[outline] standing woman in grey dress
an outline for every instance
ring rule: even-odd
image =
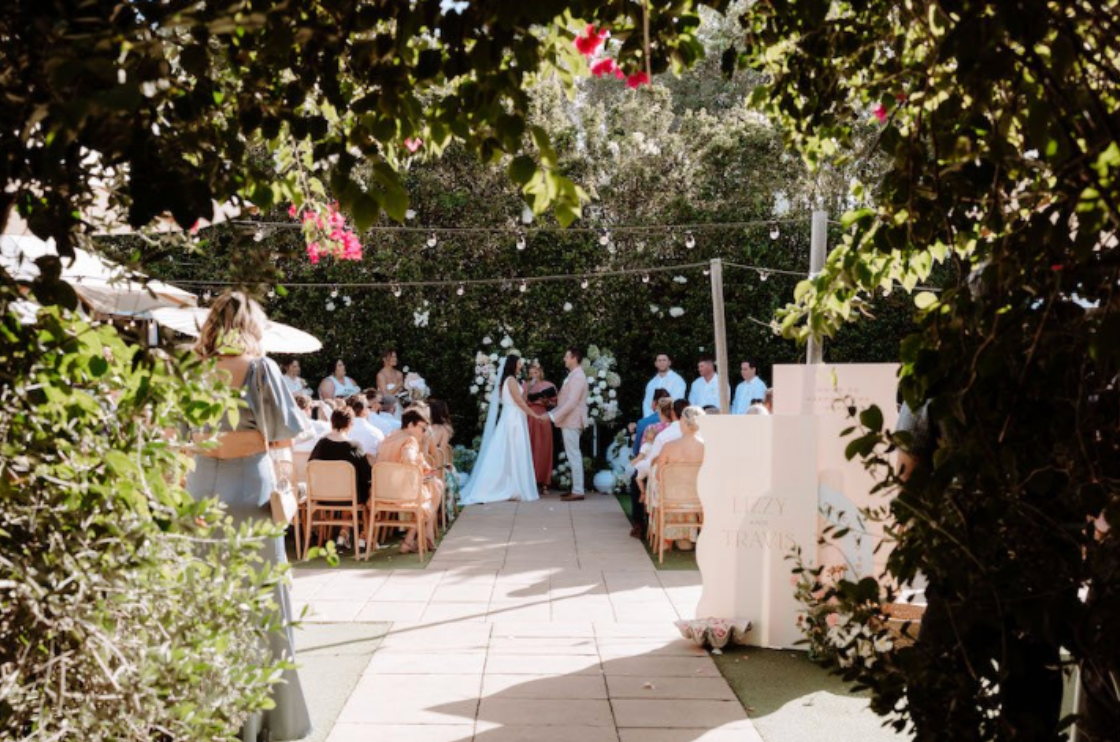
[[[266,318],[260,306],[242,292],[225,293],[214,302],[195,349],[201,357],[216,360],[217,369],[227,375],[230,385],[239,389],[248,409],[242,409],[235,427],[223,419],[219,447],[196,453],[194,470],[187,479],[187,490],[196,498],[219,497],[237,526],[248,520],[270,520],[270,496],[274,477],[261,430],[266,431],[270,442],[288,442],[300,433],[300,420],[294,399],[285,386],[277,364],[263,355],[261,343]],[[296,669],[283,671],[283,681],[271,687],[275,707],[248,720],[242,730],[242,739],[251,742],[258,739],[295,740],[310,734],[311,722]],[[274,659],[295,660],[291,624],[293,616],[288,587],[282,583],[277,588],[275,598],[283,629],[269,633],[269,644]],[[262,553],[270,564],[280,564],[286,560],[282,537],[268,540]]]

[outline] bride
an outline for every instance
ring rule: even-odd
[[[460,499],[462,505],[508,501],[526,501],[538,499],[527,421],[527,416],[542,417],[530,410],[521,393],[516,377],[523,365],[521,357],[511,354],[505,360],[499,379],[491,396],[480,452],[470,478]]]

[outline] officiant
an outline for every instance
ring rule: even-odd
[[[542,365],[535,359],[529,363],[528,380],[524,382],[522,391],[528,405],[533,412],[545,417],[541,419],[531,416],[528,420],[529,434],[536,482],[542,496],[551,484],[554,439],[552,424],[546,414],[555,406],[558,393],[556,386],[551,382],[546,380]]]

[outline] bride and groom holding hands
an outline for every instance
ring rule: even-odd
[[[506,357],[491,396],[480,451],[470,478],[460,498],[461,505],[507,501],[528,501],[538,499],[538,495],[528,425],[528,417],[546,418],[530,408],[517,380],[524,362],[520,356],[511,354]],[[565,453],[571,466],[572,492],[561,496],[562,501],[584,500],[583,456],[580,447],[580,436],[588,421],[588,382],[581,365],[583,352],[573,347],[566,350],[563,361],[568,373],[559,390],[555,407],[546,416],[562,434]]]

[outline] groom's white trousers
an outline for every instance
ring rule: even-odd
[[[584,470],[582,453],[580,447],[581,429],[562,428],[562,437],[566,456],[571,468],[572,494],[585,494],[584,485]]]

